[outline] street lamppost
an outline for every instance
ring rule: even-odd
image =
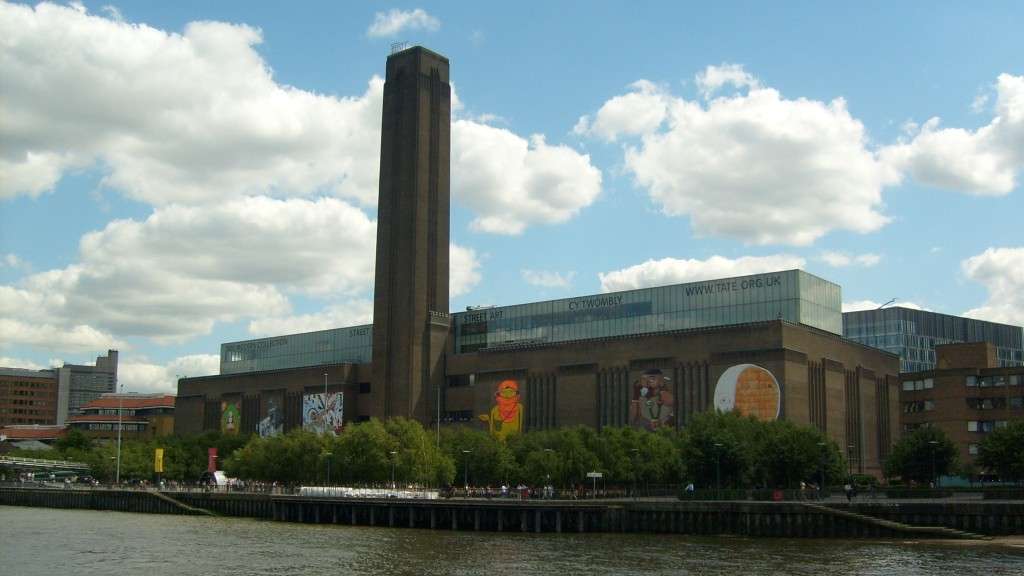
[[[936,473],[936,468],[935,455],[939,442],[936,440],[929,440],[928,443],[930,447],[931,465],[932,471],[931,469],[932,486],[937,487],[939,483]]]
[[[721,482],[720,473],[720,460],[721,448],[724,446],[720,443],[714,443],[716,459],[716,500],[720,498],[720,486]]]
[[[323,427],[322,432],[325,435],[328,431],[327,415],[328,407],[328,375],[326,372],[323,374],[324,378],[324,401],[322,417],[322,423]]]
[[[639,453],[639,448],[632,448],[630,450],[632,457],[632,465],[633,495],[634,499],[637,499],[637,486],[638,466],[637,462]]]
[[[848,474],[850,479],[852,480],[853,474],[853,456],[856,445],[854,444],[848,444]]]
[[[390,451],[389,453],[392,458],[392,479],[391,477],[392,490],[396,490],[396,471],[397,455],[397,451]]]
[[[464,455],[464,485],[468,496],[469,485],[468,484],[468,474],[469,456],[472,452],[472,450],[467,450],[465,449],[461,451]]]
[[[819,495],[823,494],[823,490],[825,489],[825,478],[824,465],[826,450],[826,442],[818,442],[817,445],[819,448],[819,476],[820,480],[819,487]]]
[[[550,485],[550,479],[551,477],[549,464],[550,460],[549,461],[550,456],[545,458],[544,467],[545,467],[547,484]],[[554,450],[550,448],[544,448],[543,451],[547,454],[554,455]],[[547,486],[545,486],[545,494],[546,492]]]
[[[330,477],[331,471],[330,460],[332,456],[332,452],[325,452],[324,455],[326,463],[326,483],[329,487],[331,483]]]
[[[123,419],[123,383],[120,387],[120,392],[118,395],[118,424],[117,447],[116,465],[115,480],[115,484],[119,485],[120,475],[120,464],[121,454]]]

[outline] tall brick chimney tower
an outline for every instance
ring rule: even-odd
[[[391,53],[388,57],[383,102],[374,301],[372,415],[381,418],[403,416],[429,423],[437,408],[435,402],[444,378],[444,355],[448,333],[449,277],[450,131],[451,93],[447,58],[418,46]]]

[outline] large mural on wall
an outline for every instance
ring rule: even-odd
[[[258,434],[263,438],[277,436],[283,433],[284,417],[283,407],[278,397],[269,397],[266,401],[266,416],[258,422]]]
[[[629,420],[632,427],[653,431],[665,426],[672,427],[675,423],[675,402],[670,380],[659,367],[644,371],[636,376],[633,381]]]
[[[494,404],[488,414],[480,415],[480,419],[488,424],[489,431],[492,436],[503,441],[510,435],[522,432],[524,409],[519,392],[520,382],[514,379],[503,379],[497,384],[494,400]]]
[[[221,432],[225,434],[239,434],[241,427],[241,412],[238,399],[233,401],[221,401]]]
[[[772,373],[763,367],[751,364],[733,365],[725,371],[718,380],[715,388],[714,403],[717,410],[724,412],[735,410],[745,416],[753,416],[762,421],[776,420],[779,416],[781,404],[780,386]]]
[[[340,433],[343,423],[343,393],[316,393],[303,395],[303,428],[320,434],[328,433],[333,434]]]

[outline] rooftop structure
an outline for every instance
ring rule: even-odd
[[[130,437],[147,438],[170,435],[173,431],[175,396],[160,394],[104,394],[100,397],[85,404],[82,408],[82,413],[69,417],[68,427],[82,431],[96,438],[112,439],[117,437],[118,427]]]
[[[849,339],[900,355],[901,372],[914,372],[933,369],[936,365],[935,346],[944,344],[978,342],[989,342],[994,345],[997,358],[997,366],[1024,366],[1024,338],[1021,327],[921,310],[896,306],[879,309],[843,313],[843,335]]]

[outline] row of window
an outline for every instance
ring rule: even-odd
[[[89,423],[84,425],[84,429],[95,431],[116,431],[118,427],[118,424],[106,423]],[[146,424],[140,423],[123,423],[121,429],[126,432],[140,432],[145,430]],[[80,428],[83,425],[79,425]]]
[[[459,411],[446,411],[442,418],[442,422],[448,423],[465,422],[469,422],[473,420],[473,410],[461,410]]]
[[[1013,374],[1009,375],[998,375],[979,377],[971,375],[966,377],[966,386],[971,387],[1000,387],[1008,385],[1013,386],[1018,386],[1024,384],[1024,375],[1018,374]]]
[[[31,409],[21,408],[0,408],[0,414],[16,414],[33,415],[37,415],[44,414],[42,415],[53,414],[47,411]]]
[[[934,410],[934,401],[929,399],[922,400],[903,403],[903,414],[909,414]]]
[[[992,421],[967,421],[967,428],[968,432],[974,432],[987,433],[1000,428],[1004,428],[1008,425],[1008,421],[1004,420],[996,420]]]
[[[52,385],[41,383],[19,383],[20,388],[9,389],[9,387],[4,390],[7,395],[16,396],[33,396],[38,395],[38,392],[27,388],[52,388]]]
[[[6,421],[11,424],[43,424],[47,423],[48,418],[42,418],[38,417],[32,418],[12,417]]]
[[[1008,407],[1012,409],[1017,409],[1024,408],[1024,397],[1017,396],[1008,398],[1004,397],[982,398],[966,398],[967,405],[971,408],[980,410],[997,409],[1004,409]]]
[[[922,380],[908,380],[903,382],[903,391],[915,391],[928,389],[932,389],[934,386],[934,380],[931,378],[927,378]]]
[[[119,415],[119,409],[113,408],[111,409],[91,409],[86,412],[90,414],[109,415]],[[121,409],[120,414],[123,416],[131,416],[135,415],[135,409]]]
[[[45,400],[29,399],[16,399],[8,401],[10,405],[33,406],[46,406],[49,404]]]

